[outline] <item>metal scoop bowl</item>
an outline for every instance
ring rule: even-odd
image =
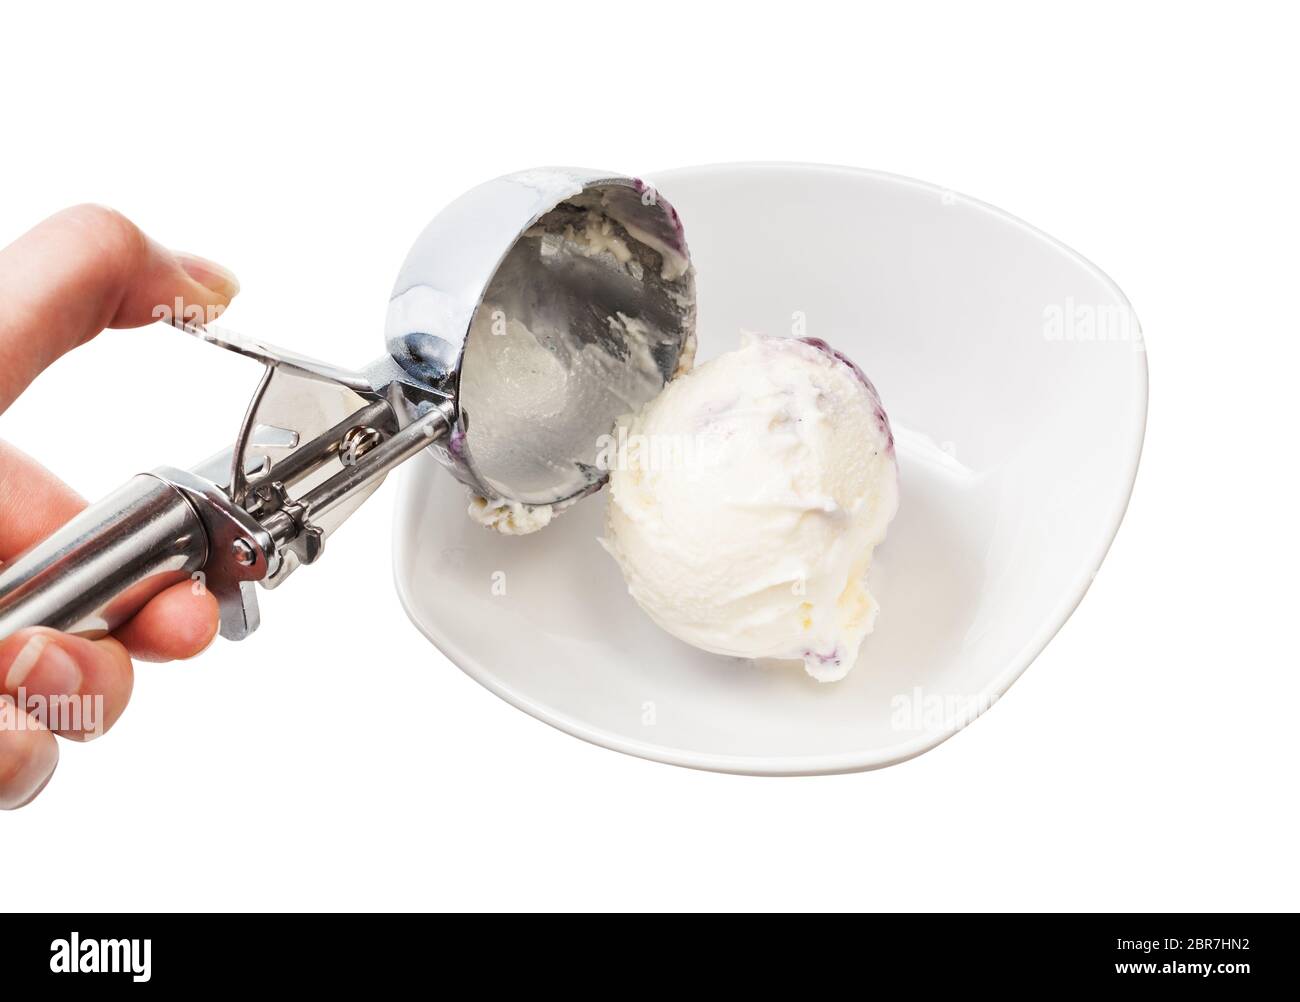
[[[695,280],[676,211],[637,179],[588,170],[555,167],[508,175],[472,189],[441,212],[417,239],[400,271],[390,302],[386,334],[388,353],[362,370],[347,370],[211,326],[179,325],[191,335],[259,361],[265,370],[231,447],[190,471],[164,467],[137,476],[0,571],[0,638],[34,625],[97,638],[117,628],[163,589],[188,578],[211,591],[220,603],[222,636],[240,640],[258,627],[255,583],[274,588],[299,567],[319,560],[326,540],[398,464],[428,448],[474,493],[494,503],[538,508],[569,503],[599,488],[606,477],[596,458],[616,419],[650,399],[694,358]]]

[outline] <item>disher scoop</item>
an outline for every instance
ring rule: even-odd
[[[223,636],[241,640],[259,625],[254,583],[274,588],[299,566],[317,561],[328,537],[402,461],[428,449],[485,503],[533,510],[571,502],[599,488],[606,478],[597,457],[617,418],[647,401],[694,357],[695,281],[680,222],[670,206],[640,180],[598,171],[554,167],[511,174],[476,187],[445,208],[420,234],[401,269],[388,307],[385,356],[360,370],[345,369],[207,325],[174,318],[177,326],[215,345],[257,360],[265,369],[231,448],[189,471],[165,467],[137,476],[0,571],[0,638],[35,625],[93,637],[113,631],[164,588],[189,578],[219,599]]]

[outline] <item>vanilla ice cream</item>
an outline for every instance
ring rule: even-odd
[[[610,497],[604,546],[621,566],[631,595],[660,628],[705,651],[746,658],[797,659],[819,681],[840,680],[853,666],[864,638],[874,627],[878,607],[864,584],[874,548],[883,538],[898,505],[898,476],[891,428],[874,387],[854,364],[821,341],[746,336],[741,346],[676,379],[638,412],[619,422],[610,456]]]

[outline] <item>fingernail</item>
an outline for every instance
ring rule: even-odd
[[[184,271],[195,281],[214,293],[227,299],[232,299],[240,290],[239,282],[233,272],[211,261],[196,255],[178,252],[177,257]]]
[[[79,693],[83,679],[81,670],[72,657],[58,646],[49,636],[38,634],[29,639],[13,661],[7,674],[5,688],[11,692],[24,685],[28,690],[45,695],[73,695]]]

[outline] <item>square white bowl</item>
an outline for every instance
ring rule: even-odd
[[[877,626],[845,681],[819,685],[796,663],[752,663],[699,652],[656,629],[628,596],[618,568],[595,542],[603,528],[604,493],[590,497],[533,537],[502,537],[469,522],[466,491],[425,454],[404,471],[395,529],[395,576],[400,598],[416,626],[457,665],[505,700],[564,731],[612,749],[681,766],[767,775],[843,772],[891,765],[932,748],[992,704],[1040,652],[1081,600],[1118,529],[1136,474],[1145,424],[1148,369],[1140,329],[1124,294],[1098,269],[1062,244],[995,208],[916,180],[856,169],[790,164],[738,164],[671,170],[647,180],[680,212],[698,274],[700,361],[736,346],[740,330],[822,338],[854,359],[877,385],[894,427],[900,467],[901,509],[870,570],[870,588],[881,606]]]

